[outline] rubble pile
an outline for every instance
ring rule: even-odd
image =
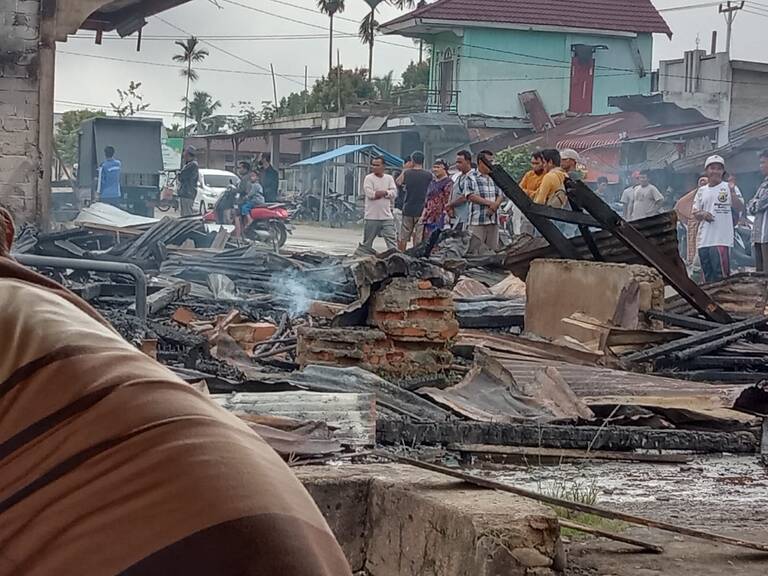
[[[278,254],[256,245],[237,246],[222,229],[208,230],[197,220],[171,219],[118,225],[85,217],[77,228],[49,235],[23,230],[19,252],[47,256],[126,262],[140,266],[148,278],[147,319],[137,317],[134,307],[135,289],[125,275],[70,270],[65,263],[38,267],[92,302],[127,340],[215,398],[273,440],[278,449],[310,458],[381,443],[433,443],[457,447],[462,454],[489,452],[488,445],[513,444],[542,448],[633,451],[650,448],[679,450],[751,452],[759,449],[760,417],[768,405],[764,388],[756,385],[762,367],[757,360],[768,355],[767,317],[762,316],[768,287],[737,278],[733,288],[715,286],[712,295],[726,300],[737,290],[752,295],[752,317],[724,326],[701,318],[675,300],[664,301],[664,285],[657,270],[632,264],[541,259],[525,261],[508,251],[482,260],[446,258],[437,252],[409,255],[396,252],[343,258],[312,252]],[[715,378],[705,382],[705,372],[717,364],[719,372],[735,366],[740,379]],[[541,251],[535,242],[519,240],[522,254]],[[289,419],[269,426],[269,416]],[[450,245],[461,236],[447,236]]]

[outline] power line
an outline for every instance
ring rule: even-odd
[[[220,1],[259,13],[306,26],[327,31],[326,27],[316,24],[281,15],[265,10],[260,9],[234,0],[220,0]],[[383,40],[379,40],[376,42],[383,44],[404,48],[418,50],[418,46],[402,44]],[[344,34],[354,34],[350,32],[344,32]],[[290,4],[291,6],[296,7],[296,5]],[[279,3],[289,4],[285,2],[281,2]]]
[[[202,36],[196,37],[202,40],[231,41],[290,40],[328,40],[328,34],[282,34],[277,35],[207,36]],[[189,36],[158,35],[145,36],[142,36],[142,42],[147,41],[174,41],[185,40]],[[131,41],[135,43],[136,39],[130,36],[124,37],[108,35],[102,35],[102,41]],[[96,39],[97,35],[76,35],[68,38],[68,40],[88,40],[92,41]],[[356,34],[335,33],[334,38],[342,39],[349,38],[358,38]]]
[[[57,104],[61,104],[69,106],[78,106],[110,111],[114,109],[110,106],[66,100],[57,100],[59,99],[53,101]],[[169,116],[176,116],[182,114],[179,112],[173,112],[147,109],[142,111],[147,113],[164,115]]]
[[[685,6],[678,6],[660,9],[657,9],[658,12],[664,12],[681,11],[693,9],[697,9],[709,7],[718,6],[721,2],[708,2],[710,3],[697,4]]]
[[[218,46],[206,40],[201,40],[201,42],[227,55],[261,70],[265,72],[269,72],[271,76],[271,71],[267,68],[242,57]],[[173,24],[161,16],[157,15],[155,17],[167,25],[184,34],[188,34],[190,37],[195,35]],[[276,74],[276,75],[289,81],[303,86],[303,82],[282,74]]]
[[[136,64],[159,67],[170,68],[180,70],[179,66],[157,62],[144,61],[100,55],[96,55],[73,52],[62,50],[57,50],[57,54],[62,54],[81,57]],[[271,76],[270,72],[257,72],[245,70],[238,70],[204,67],[195,67],[196,70],[211,72],[228,73],[261,76]],[[304,74],[286,74],[283,76],[288,76],[298,78],[305,78]],[[310,75],[309,78],[316,79],[322,78],[322,76]]]

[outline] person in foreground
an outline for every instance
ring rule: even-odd
[[[695,196],[692,209],[693,217],[699,222],[697,244],[702,273],[706,282],[713,282],[727,278],[730,274],[730,250],[733,246],[735,218],[744,208],[743,203],[723,180],[725,173],[725,163],[722,157],[713,154],[705,161],[705,170],[708,181],[706,185],[700,187]]]
[[[0,208],[0,322],[6,335],[0,366],[0,564],[0,576],[86,575],[90,576],[233,575],[351,576],[351,571],[337,542],[313,501],[283,461],[249,427],[122,339],[94,309],[58,284],[17,264],[9,256],[14,227],[8,213]]]

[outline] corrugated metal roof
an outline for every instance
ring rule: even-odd
[[[486,0],[480,4],[471,0],[438,0],[388,22],[381,28],[402,24],[414,19],[441,20],[448,22],[463,22],[476,23],[479,27],[484,23],[501,23],[536,26],[575,28],[642,33],[663,33],[671,36],[672,32],[664,19],[649,0],[541,0],[534,2],[527,0]]]

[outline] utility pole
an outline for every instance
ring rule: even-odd
[[[305,65],[304,84],[304,92],[302,98],[304,103],[303,110],[305,114],[307,113],[308,101],[308,67],[309,66]]]
[[[337,111],[340,115],[341,111],[341,71],[340,56],[340,52],[337,48]]]
[[[725,18],[727,26],[726,33],[726,53],[730,60],[730,53],[733,23],[736,17],[736,13],[744,8],[745,1],[735,2],[733,0],[729,0],[724,4],[719,4],[719,13],[723,14]]]
[[[276,81],[274,67],[272,63],[270,63],[271,74],[272,78],[273,89],[274,103],[274,116],[277,117],[278,107],[279,109],[279,104],[277,94]]]

